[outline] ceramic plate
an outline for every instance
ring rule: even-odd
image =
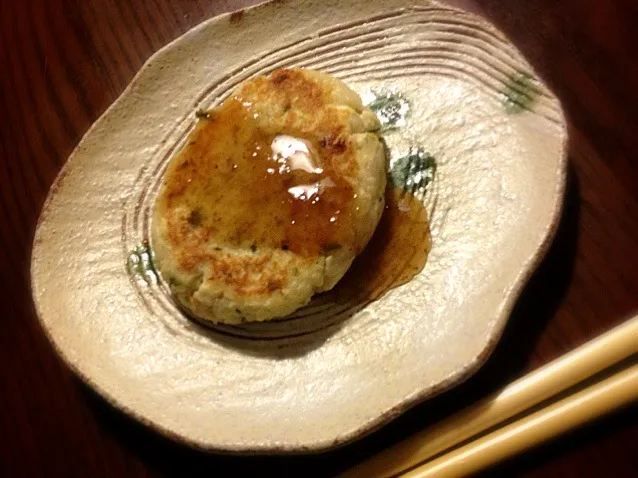
[[[521,289],[546,248],[557,222],[564,188],[566,129],[561,106],[518,52],[494,27],[473,14],[429,1],[378,0],[274,2],[206,21],[155,54],[111,108],[96,122],[72,154],[50,192],[37,229],[32,258],[32,289],[39,317],[52,342],[73,370],[111,403],[164,434],[205,449],[239,452],[296,452],[327,449],[361,436],[422,400],[464,380],[487,359]],[[345,303],[323,295],[293,317],[260,326],[204,328],[185,317],[171,300],[162,281],[153,270],[149,245],[150,211],[164,169],[195,123],[195,110],[218,105],[241,80],[282,66],[309,67],[341,77],[368,102],[378,102],[387,121],[385,135],[394,174],[416,153],[428,158],[437,170],[422,199],[430,216],[432,248],[424,269],[410,281],[372,302],[351,298]]]

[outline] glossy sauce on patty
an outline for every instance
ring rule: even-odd
[[[170,217],[169,238],[174,244],[214,242],[220,248],[236,248],[256,251],[263,247],[288,250],[305,257],[321,256],[341,247],[353,248],[355,233],[352,217],[354,190],[337,170],[341,155],[351,154],[348,140],[339,141],[338,136],[310,137],[299,131],[268,131],[259,126],[258,115],[251,110],[251,104],[236,96],[225,101],[222,106],[208,113],[202,114],[187,143],[170,165],[165,186],[165,198],[168,209],[182,211]]]
[[[338,302],[347,302],[357,299],[374,300],[379,298],[392,289],[407,283],[424,269],[431,246],[431,238],[428,217],[423,203],[411,193],[387,184],[384,212],[372,238],[365,249],[354,261],[351,267],[335,289]]]

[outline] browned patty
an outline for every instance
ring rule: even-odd
[[[380,216],[385,185],[385,159],[380,141],[372,131],[379,127],[376,117],[362,106],[359,97],[340,82],[326,75],[305,70],[277,70],[269,76],[257,77],[243,84],[221,105],[202,116],[184,147],[170,162],[157,200],[153,222],[153,243],[158,267],[180,302],[201,318],[217,322],[237,322],[247,320],[264,320],[285,315],[307,303],[315,292],[332,288],[370,238]]]

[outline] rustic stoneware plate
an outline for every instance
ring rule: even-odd
[[[561,105],[536,76],[519,52],[491,25],[472,14],[434,2],[409,0],[311,0],[275,2],[206,21],[154,55],[114,105],[96,122],[72,154],[50,192],[37,229],[32,258],[32,289],[39,317],[52,342],[73,370],[112,404],[166,435],[205,449],[239,452],[296,452],[321,450],[345,443],[374,429],[418,402],[464,380],[485,361],[499,337],[518,294],[544,252],[556,226],[564,188],[566,131]],[[174,305],[152,266],[152,244],[148,245],[151,207],[165,166],[195,123],[195,110],[217,105],[241,80],[285,65],[319,69],[342,78],[385,115],[391,170],[396,174],[411,154],[423,154],[437,169],[422,199],[430,215],[432,248],[424,270],[405,285],[393,289],[376,301],[333,301],[328,293],[292,317],[266,325],[206,329],[191,321]]]

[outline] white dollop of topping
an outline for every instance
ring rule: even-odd
[[[273,140],[271,146],[273,153],[273,157],[280,165],[279,172],[283,173],[297,170],[315,174],[320,174],[324,171],[317,163],[317,155],[312,151],[312,147],[310,143],[302,139],[287,135],[277,135]]]

